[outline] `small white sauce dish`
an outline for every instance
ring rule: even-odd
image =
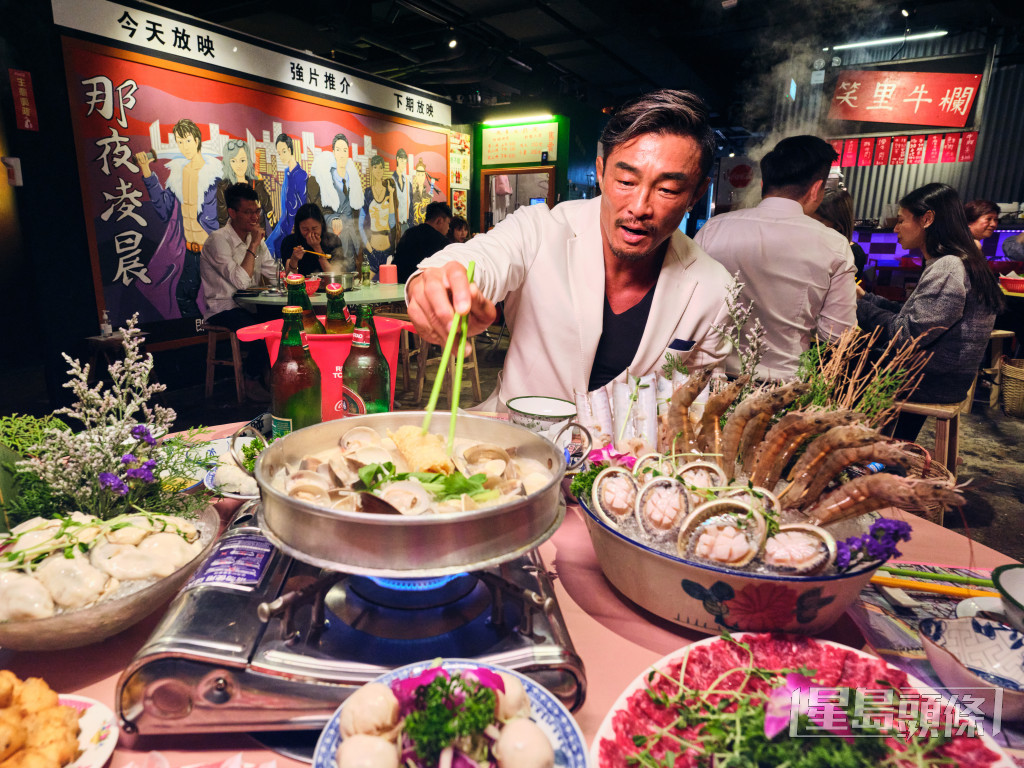
[[[574,403],[563,399],[544,396],[521,396],[510,399],[506,404],[509,410],[510,421],[537,433],[544,432],[556,424],[575,418],[577,411]]]
[[[998,707],[1001,720],[1016,721],[1024,719],[1024,634],[1013,627],[997,622],[975,617],[951,619],[927,619],[920,622],[919,633],[928,659],[942,683],[954,694],[967,694],[982,701],[978,708],[988,717],[992,717]]]

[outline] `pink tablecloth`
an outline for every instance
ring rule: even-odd
[[[651,616],[618,596],[603,577],[579,509],[570,506],[564,523],[552,538],[540,548],[548,568],[556,574],[556,594],[574,644],[585,665],[588,687],[585,704],[574,714],[589,742],[618,695],[645,667],[663,655],[705,636]],[[70,651],[42,653],[0,651],[0,664],[22,677],[35,675],[44,676],[57,691],[91,696],[113,708],[117,676],[152,631],[162,610],[146,621],[100,644]],[[245,734],[138,738],[133,744],[123,733],[110,765],[119,768],[133,762],[141,766],[148,750],[161,750],[169,760],[171,768],[223,760],[242,751],[244,762],[257,764],[276,759],[279,766],[298,768],[302,763],[270,753]],[[969,542],[966,538],[915,516],[904,516],[914,527],[913,540],[902,547],[905,560],[987,568],[1014,561],[990,548]],[[863,645],[863,638],[853,622],[844,618],[826,633],[827,638],[855,646]],[[237,507],[238,503],[223,501],[217,506],[225,518]],[[211,437],[229,435],[234,424],[219,428]]]

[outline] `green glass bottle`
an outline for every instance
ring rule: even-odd
[[[305,277],[299,274],[294,273],[286,276],[285,281],[287,288],[287,305],[292,306],[297,306],[301,308],[303,329],[307,334],[324,334],[327,330],[315,314],[305,287]]]
[[[272,433],[275,438],[322,421],[321,374],[302,339],[302,308],[297,306],[286,306],[283,311],[284,320],[281,341],[276,361],[271,370],[271,401]]]
[[[326,287],[327,301],[326,334],[344,334],[352,332],[355,324],[345,301],[344,290],[340,284],[332,283]]]
[[[358,320],[352,334],[352,345],[343,367],[343,406],[348,416],[390,411],[390,369],[381,349],[373,320],[372,304],[360,305]]]

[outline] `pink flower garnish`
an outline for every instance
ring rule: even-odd
[[[613,446],[610,444],[600,449],[593,449],[588,455],[587,460],[593,464],[601,462],[608,462],[613,465],[623,466],[628,469],[632,470],[636,462],[636,457],[616,451]]]
[[[476,680],[480,685],[503,693],[505,692],[504,683],[500,675],[486,668],[481,667],[463,671],[461,675],[464,679],[471,680]]]
[[[438,676],[450,677],[442,667],[431,667],[415,676],[393,681],[390,687],[399,702],[401,715],[407,714],[412,709],[416,696],[416,692],[419,687],[428,685]]]
[[[785,684],[773,690],[766,704],[764,730],[767,738],[772,739],[787,728],[792,718],[801,714],[807,714],[811,723],[847,740],[851,738],[852,734],[846,713],[842,708],[828,699],[815,701],[814,713],[811,712],[812,695],[811,688],[818,688],[811,679],[799,674],[792,673],[787,675]],[[797,704],[797,712],[793,712],[794,699]]]

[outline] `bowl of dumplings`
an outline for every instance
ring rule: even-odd
[[[136,515],[109,525],[77,512],[63,518],[51,520],[35,518],[15,527],[0,540],[0,647],[15,650],[60,650],[80,647],[104,640],[136,624],[161,606],[176,592],[210,552],[218,536],[220,518],[212,506],[205,507],[195,519],[188,520],[164,515]],[[19,552],[33,553],[43,550],[53,552],[44,558],[20,557]],[[61,546],[70,534],[75,539]]]

